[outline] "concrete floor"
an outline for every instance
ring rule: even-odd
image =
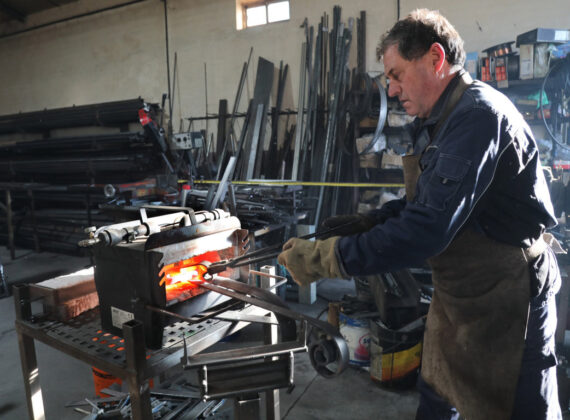
[[[282,419],[295,420],[371,419],[400,420],[413,419],[418,400],[416,390],[399,391],[380,388],[372,382],[367,371],[349,367],[342,375],[333,379],[326,379],[317,375],[306,353],[296,355],[295,370],[295,388],[289,393],[283,389],[280,393]],[[65,407],[65,403],[94,397],[94,388],[90,366],[40,343],[36,343],[36,347],[46,418],[60,420],[83,419],[85,415]],[[12,296],[0,299],[0,370],[2,377],[0,384],[0,420],[20,420],[28,418],[18,348],[17,337],[14,326],[14,305]],[[3,263],[9,284],[35,282],[80,269],[90,263],[89,258],[81,258],[43,252],[38,254],[27,250],[18,250],[16,259],[12,261],[5,247],[0,247],[0,259]],[[327,300],[339,300],[345,294],[354,293],[353,283],[336,280],[327,280],[319,283],[317,303],[310,305],[291,304],[293,309],[315,316],[327,305]]]

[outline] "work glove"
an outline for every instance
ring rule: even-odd
[[[301,286],[309,284],[323,278],[343,278],[335,252],[336,243],[340,237],[336,236],[325,240],[320,240],[310,241],[297,238],[293,238],[286,242],[283,247],[283,251],[278,257],[278,262],[286,267],[295,282]]]
[[[346,215],[332,216],[324,220],[319,229],[320,233],[330,229],[335,229],[331,233],[320,236],[322,238],[332,237],[333,235],[344,236],[365,232],[370,230],[377,223],[374,219],[363,214],[354,214],[352,215]]]

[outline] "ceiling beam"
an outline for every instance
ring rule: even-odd
[[[1,11],[16,19],[21,22],[25,22],[26,19],[26,15],[22,12],[21,12],[6,4],[5,3],[4,1],[0,0],[0,11]]]

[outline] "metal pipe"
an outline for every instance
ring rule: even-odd
[[[168,23],[167,4],[167,0],[162,0],[164,3],[164,9],[165,31],[166,57],[167,73],[168,92],[169,106],[169,127],[171,127],[171,123],[173,115],[172,114],[172,104],[171,87],[170,72],[169,49]]]
[[[305,62],[306,56],[307,44],[303,42],[301,53],[301,70],[299,87],[298,100],[297,125],[295,135],[294,155],[291,179],[295,181],[298,179],[299,162],[301,143],[301,136],[303,132],[303,120],[305,97],[306,64]]]
[[[220,115],[214,114],[209,114],[211,115],[196,117],[187,117],[187,120],[191,121],[202,120],[207,120],[216,119],[220,118]],[[287,109],[276,113],[281,116],[282,115],[297,115],[298,110]],[[247,113],[237,113],[235,114],[226,114],[221,116],[228,118],[229,117],[239,118],[243,118],[247,116]],[[329,113],[327,112],[329,111],[325,109],[320,111],[323,114]],[[306,108],[301,111],[305,114],[309,111]],[[273,112],[269,111],[266,114],[267,116],[271,116]]]
[[[238,301],[233,303],[215,311],[207,313],[207,314],[200,317],[186,317],[182,315],[160,308],[150,305],[146,305],[145,308],[151,311],[164,315],[176,318],[191,324],[196,324],[204,321],[208,319],[214,318],[218,315],[231,309],[241,304],[242,302]]]

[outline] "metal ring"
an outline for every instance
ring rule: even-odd
[[[359,154],[365,154],[369,152],[380,138],[386,121],[388,104],[387,101],[387,95],[385,90],[380,81],[380,76],[377,76],[373,79],[376,83],[379,91],[380,99],[380,105],[379,110],[378,121],[376,129],[373,138],[363,151]]]

